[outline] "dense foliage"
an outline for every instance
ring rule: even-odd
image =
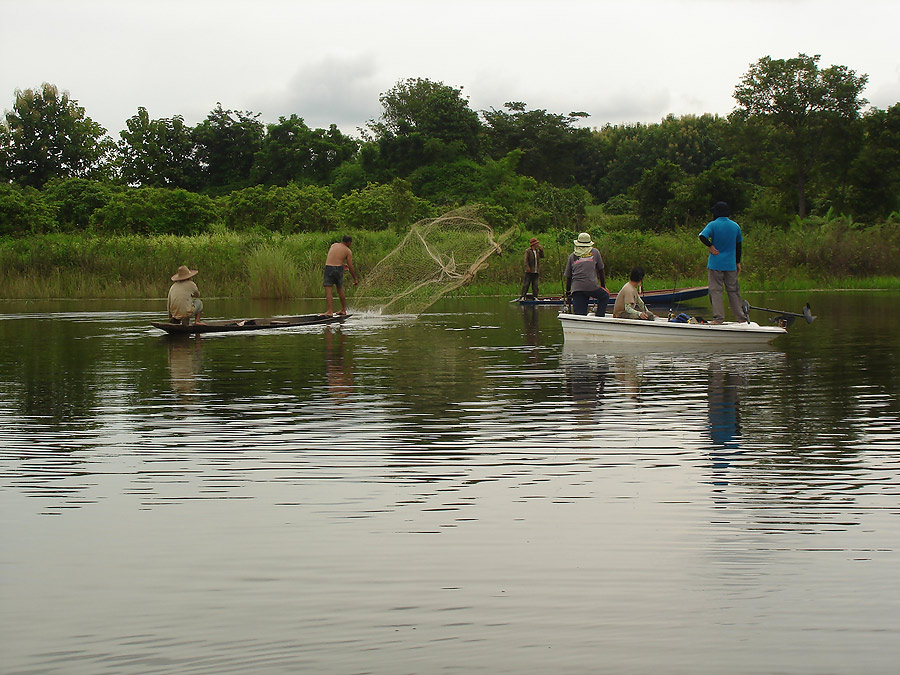
[[[114,143],[75,100],[52,84],[19,91],[0,128],[0,234],[15,236],[52,231],[187,234],[226,230],[292,233],[347,229],[403,229],[412,221],[464,203],[481,203],[497,224],[538,232],[551,228],[581,229],[588,208],[599,208],[610,216],[635,216],[634,229],[659,232],[701,225],[714,201],[726,200],[744,221],[786,229],[798,218],[844,216],[876,226],[900,210],[900,102],[886,110],[868,109],[861,93],[867,78],[843,66],[819,67],[819,57],[802,54],[790,59],[761,58],[749,68],[733,92],[737,105],[732,115],[669,116],[658,123],[585,128],[577,125],[588,113],[556,114],[515,101],[487,111],[472,111],[461,89],[425,79],[404,79],[381,96],[382,112],[355,140],[335,127],[312,129],[296,113],[265,125],[256,113],[216,107],[196,126],[187,125],[181,116],[156,120],[141,106]]]

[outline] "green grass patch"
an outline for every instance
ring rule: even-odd
[[[196,279],[204,297],[251,297],[264,298],[317,297],[322,294],[322,268],[327,250],[344,232],[286,234],[223,231],[191,236],[159,235],[94,235],[82,233],[60,233],[0,238],[0,298],[160,298],[166,295],[173,272],[182,264],[201,271]],[[743,290],[870,289],[899,289],[900,285],[900,226],[888,225],[859,228],[840,220],[821,223],[801,223],[784,230],[753,224],[744,228],[744,256],[741,283]],[[634,229],[589,229],[606,263],[608,288],[616,292],[626,282],[632,265],[641,265],[646,270],[645,289],[655,290],[706,284],[706,254],[693,229],[658,234]],[[515,296],[522,285],[525,243],[533,233],[521,231],[504,243],[502,255],[491,256],[472,282],[452,293],[457,296],[480,295]],[[561,229],[536,233],[545,248],[540,287],[543,295],[562,293],[562,274],[575,234]],[[393,230],[348,232],[353,238],[354,264],[362,277],[395,248],[403,236]]]

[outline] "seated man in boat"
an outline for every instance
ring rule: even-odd
[[[344,236],[341,242],[337,242],[331,245],[326,257],[323,284],[325,288],[327,310],[322,316],[333,317],[333,292],[332,287],[336,285],[341,305],[340,315],[347,315],[346,297],[343,288],[344,267],[348,270],[353,278],[354,284],[358,284],[358,277],[353,266],[351,248],[352,240],[351,236]]]
[[[609,300],[609,293],[605,286],[605,277],[604,264],[601,256],[588,233],[581,233],[575,241],[574,251],[568,258],[564,273],[567,295],[571,294],[574,314],[587,315],[590,298],[596,298],[597,304],[596,316],[601,317],[605,315],[606,307]]]
[[[167,301],[168,313],[170,322],[188,325],[192,316],[195,324],[202,324],[200,317],[203,306],[198,287],[192,279],[198,272],[198,270],[190,270],[186,265],[181,265],[171,279],[173,283],[168,292]]]
[[[622,288],[617,295],[613,311],[613,318],[621,318],[651,320],[655,320],[655,315],[649,311],[640,295],[641,286],[645,273],[642,267],[636,266],[631,270],[630,279]]]

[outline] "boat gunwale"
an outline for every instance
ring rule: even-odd
[[[643,292],[641,296],[647,304],[653,305],[656,303],[667,304],[697,299],[708,296],[708,286],[695,286],[672,289],[659,289]],[[552,305],[565,305],[565,298],[561,296],[541,296],[530,299],[517,299],[518,304],[527,306]],[[614,304],[618,292],[612,292],[609,298],[608,304]]]
[[[760,342],[764,340],[769,341],[788,333],[785,328],[778,326],[765,326],[752,322],[727,322],[722,324],[675,322],[659,317],[654,321],[621,318],[578,315],[562,312],[558,315],[563,329],[564,339],[591,339],[602,342],[620,342],[632,340],[647,342],[683,342],[694,339],[701,339],[726,343],[739,340]],[[612,330],[605,331],[589,326],[614,326]],[[657,328],[648,330],[652,325]],[[631,326],[638,330],[631,331]]]
[[[170,335],[184,335],[223,332],[243,332],[265,330],[271,330],[318,325],[327,325],[335,323],[341,323],[351,315],[339,315],[327,316],[316,314],[277,317],[238,319],[212,320],[197,324],[193,323],[188,325],[165,322],[151,322],[151,326],[165,332]]]

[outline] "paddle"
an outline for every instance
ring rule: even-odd
[[[750,309],[778,314],[779,315],[769,320],[773,322],[783,321],[788,326],[794,322],[795,318],[800,317],[805,319],[807,323],[812,323],[817,317],[811,314],[811,309],[809,303],[806,304],[801,313],[796,313],[752,306],[747,300],[743,300],[742,307],[745,315],[749,316]]]

